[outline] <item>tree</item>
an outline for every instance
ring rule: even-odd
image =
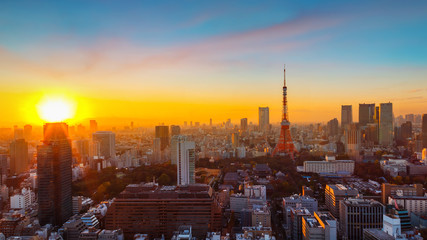
[[[164,173],[162,173],[158,179],[158,183],[161,185],[169,185],[173,184],[171,182],[171,178],[169,177],[170,176]]]

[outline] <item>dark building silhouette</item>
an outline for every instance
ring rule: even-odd
[[[352,109],[352,105],[342,105],[341,114],[341,127],[345,127],[346,125],[351,123],[353,122]]]
[[[10,145],[10,170],[11,174],[19,174],[25,172],[28,168],[28,143],[23,139],[15,139]]]
[[[181,131],[181,130],[180,126],[176,125],[171,125],[170,129],[171,131],[171,137],[176,135],[180,135]]]
[[[339,134],[339,124],[337,118],[335,118],[331,120],[327,123],[327,128],[328,136],[335,136]]]
[[[412,138],[412,122],[408,121],[401,125],[400,132],[400,139],[406,142],[408,138]]]
[[[427,114],[423,114],[422,119],[422,144],[423,148],[427,148]]]
[[[40,225],[51,224],[60,226],[72,216],[72,191],[71,187],[72,181],[72,155],[70,142],[68,138],[68,125],[65,123],[48,123],[44,125],[44,139],[42,144],[37,147],[37,157],[38,203],[39,207],[38,214]]]
[[[169,146],[169,127],[167,126],[156,126],[155,129],[155,138],[159,138],[160,140],[160,147],[162,151],[167,147]]]
[[[359,104],[359,123],[361,126],[365,126],[366,124],[371,123],[374,121],[375,109],[375,104]]]
[[[241,122],[240,125],[240,130],[245,131],[248,129],[248,120],[247,118],[243,118],[239,121]]]

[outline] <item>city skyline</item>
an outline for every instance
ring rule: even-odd
[[[425,31],[420,31],[427,21],[425,2],[415,2],[410,5],[392,1],[369,2],[365,1],[356,6],[340,2],[318,3],[293,3],[285,2],[265,4],[235,2],[231,4],[194,3],[191,9],[177,3],[138,3],[131,7],[114,3],[60,3],[50,2],[43,5],[27,2],[23,8],[16,2],[1,3],[0,13],[2,25],[0,44],[0,101],[13,103],[3,107],[2,127],[17,124],[43,125],[36,108],[37,103],[50,96],[64,96],[76,105],[76,116],[67,122],[78,123],[91,119],[101,119],[100,124],[115,124],[132,120],[141,126],[152,126],[163,122],[168,125],[181,124],[185,121],[208,123],[211,117],[216,124],[230,118],[236,123],[243,117],[256,124],[259,106],[268,106],[270,110],[270,122],[274,124],[281,121],[281,104],[282,66],[286,63],[290,119],[291,123],[324,122],[340,117],[341,105],[353,105],[353,119],[358,119],[358,103],[393,103],[394,116],[411,113],[422,114],[427,103],[426,58],[424,43],[427,37]],[[153,15],[160,10],[164,17]]]

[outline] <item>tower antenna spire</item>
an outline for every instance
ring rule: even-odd
[[[283,106],[282,113],[283,111],[281,126],[281,131],[280,135],[279,140],[273,152],[273,155],[284,155],[289,154],[293,159],[293,155],[296,150],[290,133],[290,125],[287,106],[287,96],[286,75],[286,66],[284,63],[284,75],[283,96]]]

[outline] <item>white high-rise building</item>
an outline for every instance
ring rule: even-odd
[[[389,145],[393,143],[393,116],[392,103],[382,103],[380,104],[379,115],[380,115],[379,122],[379,143],[382,145]]]
[[[259,107],[259,130],[262,131],[268,131],[269,129],[270,122],[269,121],[269,108],[267,107]]]
[[[195,183],[195,142],[191,141],[187,141],[187,137],[182,135],[177,135],[173,137],[171,149],[171,158],[172,156],[171,162],[178,164],[177,165],[177,185],[184,185],[191,184]]]
[[[104,157],[104,159],[108,159],[114,157],[115,157],[115,133],[114,133],[110,131],[98,131],[94,133],[93,134],[93,140],[94,144],[98,145],[99,149],[97,153],[99,157]]]
[[[21,192],[21,194],[17,194],[11,197],[10,198],[10,208],[13,209],[24,209],[30,206],[35,200],[35,194],[29,189],[23,188]]]

